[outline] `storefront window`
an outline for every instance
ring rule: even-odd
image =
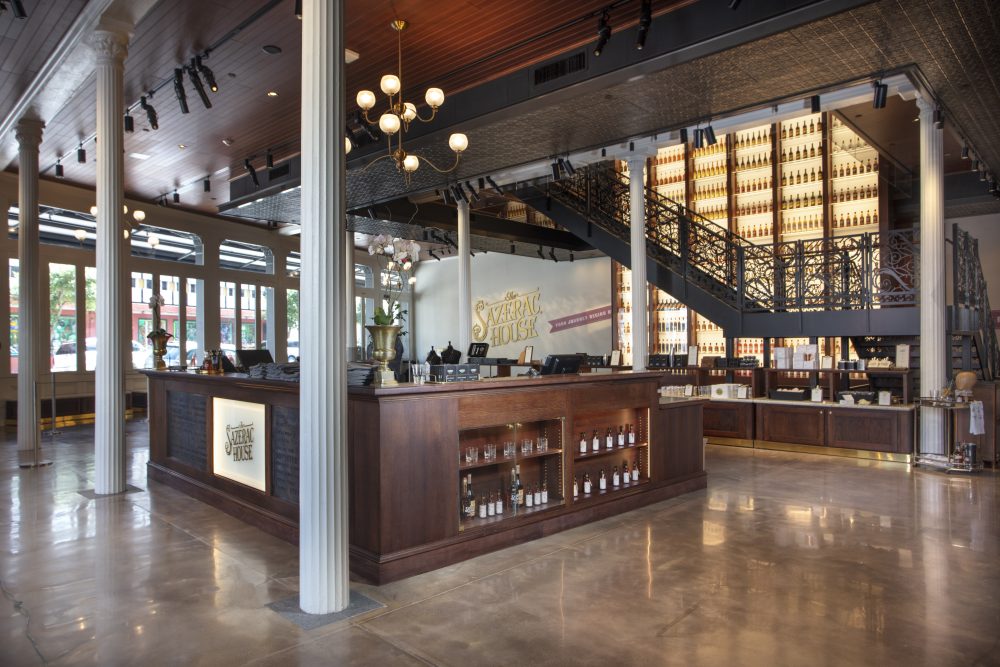
[[[51,347],[50,368],[53,372],[68,372],[78,370],[76,302],[77,304],[76,275],[76,267],[72,265],[49,263],[49,318]],[[88,350],[87,355],[92,355],[96,352]]]
[[[257,285],[240,284],[240,316],[241,320],[240,329],[240,349],[257,349],[257,329],[256,325],[257,313]]]
[[[230,240],[225,240],[219,245],[219,264],[221,268],[270,274],[274,274],[274,260],[272,251],[265,246]]]
[[[132,352],[133,366],[140,368],[145,367],[147,362],[151,357],[147,336],[153,329],[152,312],[148,304],[154,292],[153,287],[153,277],[151,273],[131,272],[131,283],[132,319],[130,338],[132,342],[131,348]]]
[[[238,333],[237,326],[237,321],[239,306],[236,295],[236,283],[223,281],[219,283],[220,327],[220,349],[233,357]]]
[[[10,317],[9,321],[10,333],[9,355],[10,363],[10,370],[12,374],[17,374],[18,368],[19,337],[18,332],[19,290],[19,260],[15,258],[9,259],[8,272],[10,307]]]
[[[260,346],[265,349],[272,351],[272,357],[275,350],[274,332],[270,320],[270,311],[273,303],[274,293],[274,288],[262,286],[259,288],[260,304]]]
[[[85,314],[84,327],[86,348],[85,353],[85,370],[90,371],[96,370],[96,292],[97,277],[95,267],[85,267]]]
[[[201,302],[201,296],[204,290],[204,280],[189,278],[186,281],[186,302],[184,313],[185,343],[189,365],[192,360],[199,361],[203,360],[203,355],[199,354],[204,348]]]
[[[286,318],[287,326],[287,357],[288,361],[298,361],[299,357],[299,290],[289,288],[286,292],[287,303],[286,308],[287,314]]]

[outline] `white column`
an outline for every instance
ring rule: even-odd
[[[946,331],[946,269],[944,215],[943,130],[935,128],[934,117],[935,103],[921,97],[916,100],[920,111],[920,353],[920,380],[921,394],[927,396],[947,384],[945,362],[947,350]],[[944,437],[944,416],[939,409],[921,409],[920,452],[946,455]]]
[[[644,176],[645,158],[629,158],[628,163],[630,180],[631,270],[632,314],[632,370],[645,371],[648,357],[647,326],[648,315],[647,310],[647,289],[645,217],[645,197]]]
[[[464,362],[470,344],[471,334],[471,257],[470,234],[470,214],[468,202],[459,200],[457,204],[458,260],[458,321],[459,325],[458,344],[458,350],[462,353]]]
[[[303,9],[301,130],[302,162],[301,218],[300,345],[303,358],[300,389],[300,521],[299,526],[300,606],[306,613],[323,614],[343,610],[349,603],[346,371],[344,361],[346,304],[344,278],[346,226],[344,128],[344,0],[305,0]]]
[[[19,210],[18,239],[19,268],[18,283],[19,307],[18,322],[17,437],[20,463],[26,465],[38,464],[39,426],[39,408],[36,386],[38,376],[41,344],[49,339],[49,335],[40,328],[38,301],[35,297],[38,291],[39,271],[39,235],[38,224],[39,196],[38,191],[39,169],[39,150],[44,122],[32,119],[21,119],[16,126],[15,135],[19,145],[18,174],[18,206]]]
[[[121,318],[125,310],[125,242],[122,222],[123,210],[123,63],[127,53],[128,35],[122,31],[99,29],[94,32],[90,42],[96,54],[96,201],[97,209],[96,248],[97,288],[97,362],[95,382],[95,493],[113,494],[125,491],[125,341]]]

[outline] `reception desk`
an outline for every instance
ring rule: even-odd
[[[702,433],[702,399],[660,403],[658,372],[495,379],[443,385],[403,385],[391,388],[352,387],[349,391],[348,438],[351,570],[358,577],[377,583],[396,580],[705,487]],[[150,448],[149,475],[289,541],[297,541],[298,495],[298,384],[235,376],[207,376],[184,373],[149,371]],[[519,478],[522,496],[537,493],[542,502],[512,508],[510,491]],[[502,511],[480,514],[479,506],[502,500]],[[470,479],[477,508],[472,514],[465,492]],[[583,482],[588,476],[594,485],[591,493],[584,493]],[[626,482],[621,476],[625,468],[638,474]],[[587,452],[580,452],[580,433],[585,435]],[[496,448],[496,458],[487,458],[490,444]],[[608,488],[599,489],[602,471]],[[614,485],[616,467],[621,481]]]

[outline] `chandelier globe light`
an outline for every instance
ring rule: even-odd
[[[394,19],[389,26],[397,33],[397,69],[395,74],[385,74],[380,79],[379,88],[388,99],[386,109],[377,116],[377,124],[386,138],[388,152],[369,163],[365,169],[386,158],[391,159],[408,184],[411,176],[424,162],[439,173],[449,173],[456,169],[463,153],[468,147],[468,138],[464,134],[454,133],[449,136],[448,145],[455,155],[454,163],[449,168],[441,168],[426,157],[407,152],[404,148],[404,138],[412,122],[417,121],[426,123],[432,121],[446,98],[442,89],[435,87],[428,88],[423,99],[431,112],[426,118],[419,115],[416,104],[404,100],[402,77],[402,34],[409,24],[406,20]],[[367,123],[376,124],[369,114],[377,105],[377,96],[372,90],[360,90],[355,97]]]

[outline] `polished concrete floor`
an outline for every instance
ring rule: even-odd
[[[355,586],[387,606],[369,614],[305,632],[265,606],[297,593],[297,549],[145,477],[146,424],[129,424],[129,481],[143,491],[94,499],[80,493],[93,489],[92,427],[68,428],[47,451],[56,465],[35,471],[18,470],[13,436],[8,435],[0,459],[0,665],[411,665],[574,665],[1000,665],[1000,477],[990,472],[971,477],[910,470],[906,465],[715,447],[708,450],[709,489],[383,587]]]

